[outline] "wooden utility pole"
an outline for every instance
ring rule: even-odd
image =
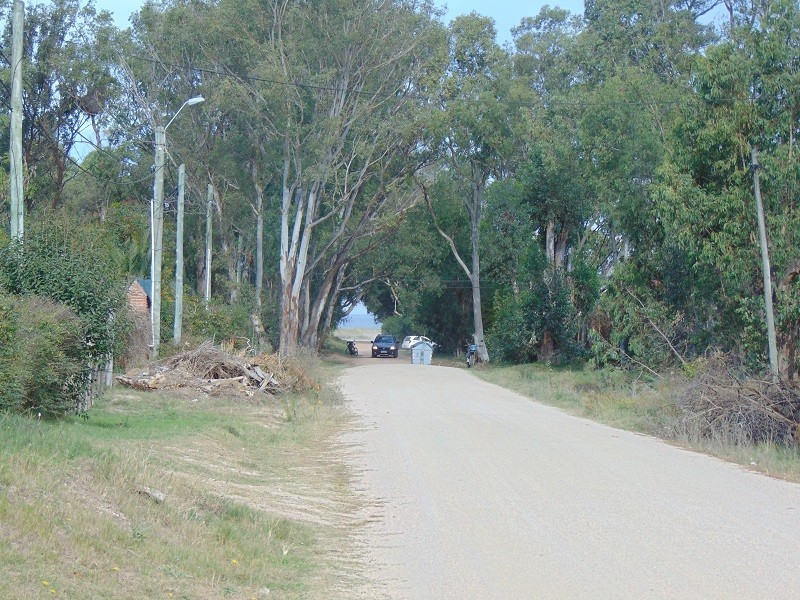
[[[759,173],[761,166],[758,162],[757,151],[753,146],[751,154],[755,196],[756,202],[759,232],[759,240],[761,249],[764,293],[768,339],[770,368],[773,379],[778,379],[779,370],[772,298],[771,270],[768,247],[764,213],[760,190]]]
[[[176,261],[175,284],[175,311],[173,333],[173,340],[176,346],[180,344],[182,333],[183,291],[184,265],[183,243],[185,183],[185,164],[181,163],[179,167],[178,174],[178,190],[177,207],[176,230]]]
[[[204,297],[207,308],[211,297],[211,270],[212,248],[212,221],[213,213],[214,191],[213,185],[209,184],[207,190],[206,234],[205,259],[205,295]]]
[[[24,13],[24,3],[20,0],[14,0],[13,4],[12,27],[12,57],[11,64],[12,76],[11,107],[10,149],[10,233],[13,240],[22,241],[24,237],[24,204],[23,181],[22,138],[22,68]]]

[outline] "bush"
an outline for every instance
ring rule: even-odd
[[[252,304],[246,300],[239,299],[232,305],[219,303],[213,299],[206,308],[201,298],[191,296],[184,299],[184,323],[190,335],[202,339],[210,339],[218,343],[238,340],[245,345],[249,343],[252,347],[256,346],[258,334],[254,330],[251,316],[252,312]]]
[[[510,291],[498,292],[494,297],[492,325],[486,336],[490,351],[502,362],[520,363],[535,360],[547,360],[556,364],[567,363],[581,356],[583,350],[577,341],[577,315],[570,297],[570,287],[562,273],[547,273],[530,288],[513,295]]]
[[[496,292],[493,305],[494,311],[493,325],[486,335],[487,346],[491,349],[493,358],[500,362],[509,363],[523,363],[532,361],[535,357],[534,337],[531,322],[526,318],[527,306],[527,300],[509,293]]]
[[[124,278],[120,275],[114,249],[105,243],[107,236],[100,229],[81,225],[67,216],[47,213],[39,216],[25,232],[24,246],[13,241],[0,248],[0,294],[4,294],[1,312],[5,312],[0,337],[4,342],[0,357],[0,374],[5,378],[0,387],[0,407],[15,411],[29,411],[49,416],[59,415],[82,405],[88,390],[90,367],[107,361],[109,355],[118,354],[127,324]]]
[[[119,275],[110,249],[102,245],[102,236],[97,232],[81,229],[78,225],[60,221],[57,216],[47,219],[46,225],[33,226],[26,231],[24,246],[14,243],[0,249],[0,288],[16,296],[36,295],[67,306],[80,317],[83,327],[84,351],[87,362],[105,361],[106,357],[118,350],[121,330],[126,326],[125,313],[126,308],[124,278]]]
[[[18,330],[20,317],[12,298],[0,294],[0,411],[17,411],[21,408],[22,392],[22,383],[17,363],[21,355],[19,344]]]
[[[60,416],[69,411],[77,408],[88,388],[89,382],[89,367],[85,360],[85,350],[83,342],[83,323],[70,309],[46,299],[33,297],[23,299],[21,306],[23,310],[19,331],[24,360],[23,366],[23,397],[22,410],[34,414],[39,413],[48,417]]]
[[[83,323],[68,307],[44,298],[0,296],[0,337],[4,342],[0,351],[0,408],[7,411],[40,414],[45,417],[61,416],[78,406],[88,388],[89,368],[84,359]]]

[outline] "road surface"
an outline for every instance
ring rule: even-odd
[[[401,359],[359,358],[339,382],[359,426],[346,437],[361,493],[380,502],[363,534],[367,568],[375,583],[372,597],[399,599],[541,599],[708,598],[743,599],[800,598],[800,486],[762,476],[713,458],[676,448],[653,438],[614,429],[571,416],[475,378],[465,369],[412,365]]]

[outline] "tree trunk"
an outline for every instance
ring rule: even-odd
[[[260,311],[262,299],[264,259],[263,252],[263,238],[264,232],[263,209],[263,203],[264,189],[259,180],[256,162],[255,159],[252,163],[251,174],[256,193],[256,203],[253,208],[256,219],[256,228],[255,235],[256,239],[255,292],[255,298],[256,306]]]
[[[472,289],[473,320],[474,330],[473,337],[478,349],[477,356],[479,361],[489,362],[488,350],[485,344],[482,316],[482,307],[480,285],[480,268],[479,243],[480,225],[484,186],[482,181],[477,181],[473,176],[472,189],[469,200],[465,200],[465,205],[470,216],[471,238],[471,268],[467,266],[461,256],[453,239],[439,225],[427,188],[423,185],[421,189],[435,228],[440,235],[447,241],[453,255],[456,260],[470,280]]]
[[[300,300],[306,273],[311,234],[313,227],[313,218],[315,213],[319,181],[313,183],[308,193],[298,188],[296,191],[287,184],[290,166],[287,143],[287,152],[284,162],[284,176],[281,224],[281,253],[280,266],[282,287],[281,316],[280,354],[285,356],[295,351],[299,341],[300,325],[304,318]],[[291,239],[289,235],[290,213],[293,206],[295,210]]]
[[[335,300],[339,297],[347,270],[344,264],[338,271],[331,296],[334,301],[327,303],[324,319],[321,325],[317,347],[317,351],[321,351],[321,345],[328,336],[332,328],[332,322],[335,306]]]
[[[557,237],[554,252],[554,265],[556,269],[566,270],[566,261],[569,233],[569,228],[562,225],[562,227]]]
[[[555,224],[552,220],[548,220],[546,230],[546,253],[548,264],[552,269],[555,264]]]
[[[473,182],[472,189],[472,206],[470,211],[471,223],[471,242],[472,264],[470,279],[472,288],[474,335],[474,340],[477,347],[477,357],[480,362],[489,362],[489,356],[484,337],[484,329],[482,317],[482,303],[480,281],[480,257],[479,250],[480,226],[483,202],[484,184],[482,179]]]

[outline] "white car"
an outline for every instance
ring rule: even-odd
[[[407,336],[402,340],[401,348],[406,349],[410,349],[419,342],[425,342],[429,343],[433,348],[437,345],[428,338],[424,336]]]

